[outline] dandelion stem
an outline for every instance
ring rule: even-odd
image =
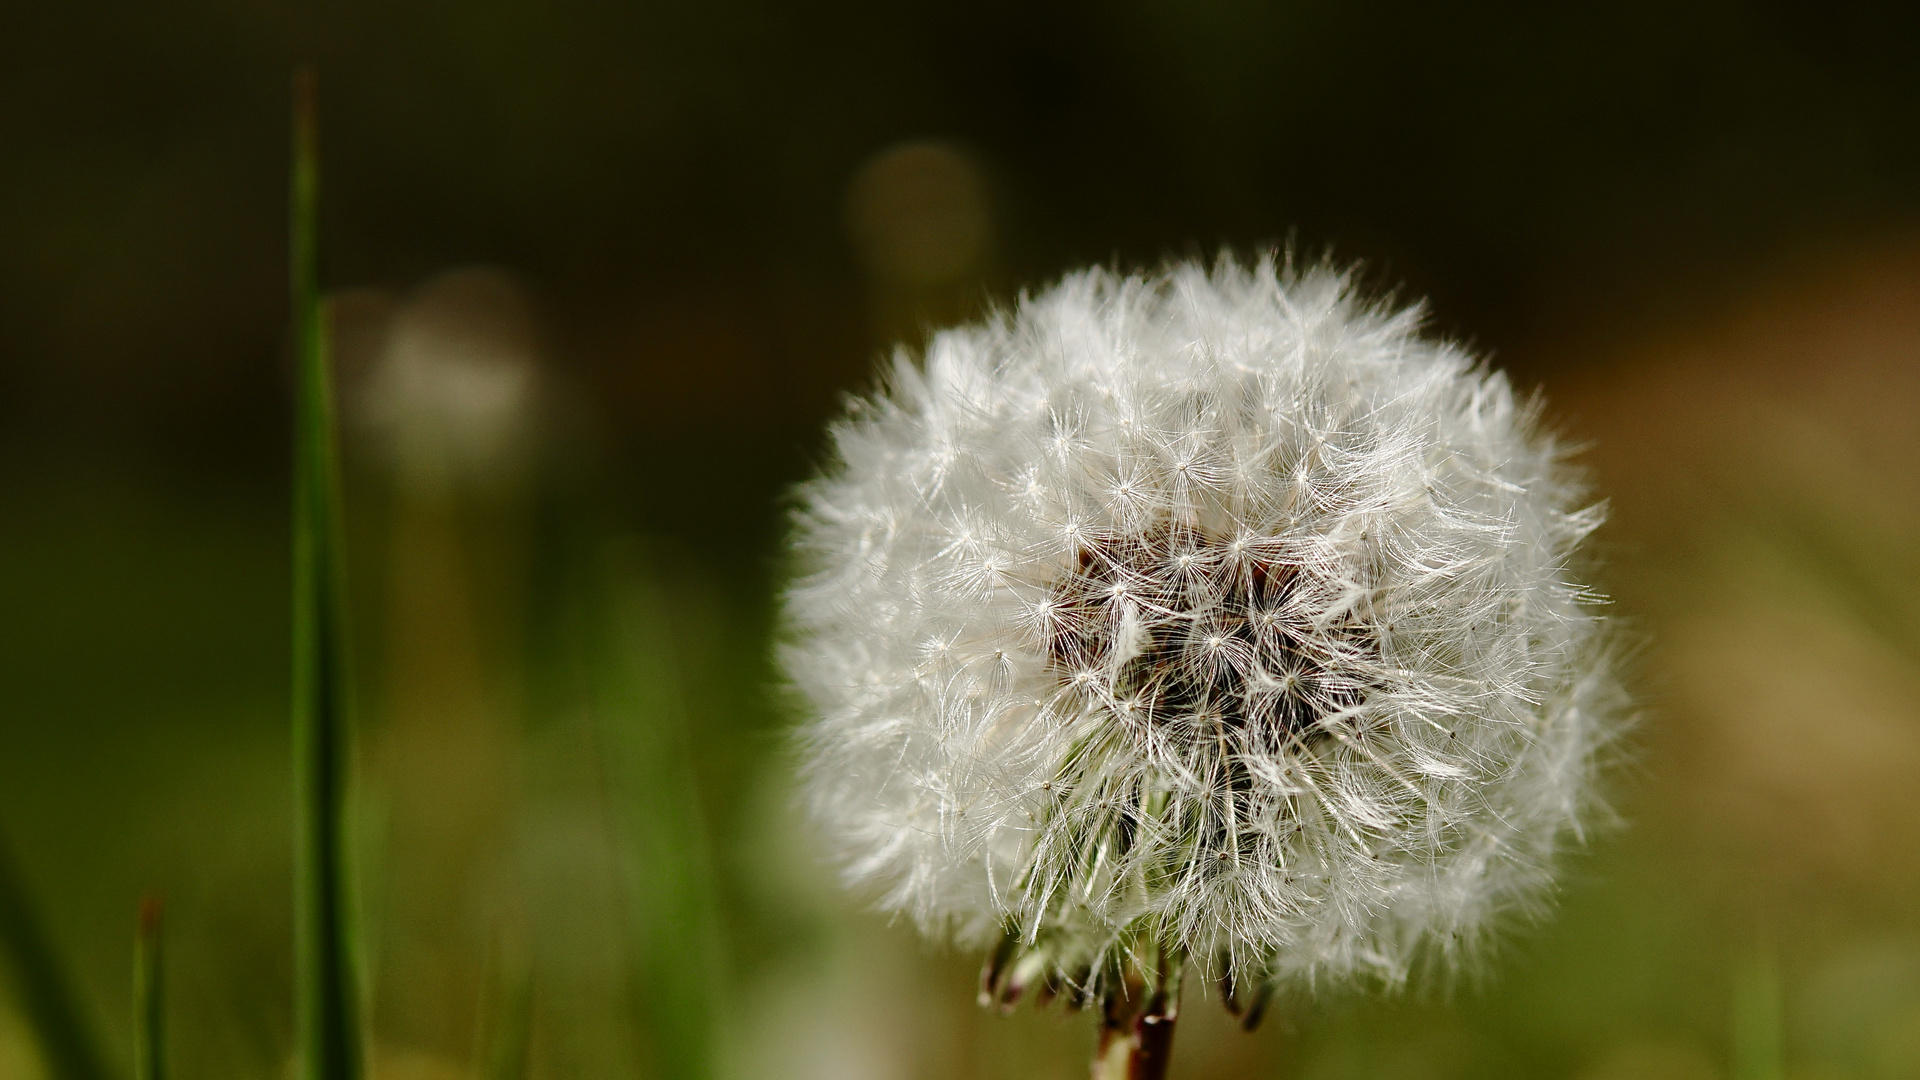
[[[158,896],[150,895],[141,903],[136,944],[133,995],[134,1005],[134,1080],[167,1080],[162,939],[162,905]]]
[[[1153,971],[1144,973],[1131,964],[1121,984],[1109,990],[1101,1012],[1101,1028],[1091,1071],[1092,1080],[1164,1080],[1169,1069],[1186,958],[1181,951],[1156,945],[1151,952]]]
[[[293,726],[296,803],[296,1011],[299,1070],[301,1080],[357,1080],[361,1072],[359,1021],[349,920],[347,861],[347,681],[335,429],[325,319],[318,288],[316,227],[318,184],[317,121],[314,78],[309,68],[295,75],[291,242],[292,307],[295,336],[296,380],[293,510],[294,599]]]

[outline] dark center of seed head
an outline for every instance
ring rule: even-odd
[[[1230,549],[1228,542],[1195,530],[1165,527],[1137,536],[1084,542],[1074,570],[1055,587],[1056,617],[1048,649],[1055,674],[1129,721],[1196,738],[1239,732],[1302,745],[1329,735],[1328,717],[1362,701],[1366,685],[1352,670],[1355,658],[1373,652],[1371,635],[1358,625],[1312,627],[1300,591],[1307,585],[1299,565]]]

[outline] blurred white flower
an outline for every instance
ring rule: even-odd
[[[386,448],[401,480],[420,493],[437,493],[461,485],[485,486],[511,480],[529,453],[538,384],[532,319],[519,287],[506,275],[483,267],[449,271],[425,285],[392,315],[360,404],[363,421],[385,435]]]
[[[1420,313],[1363,304],[1340,273],[1277,266],[1178,265],[1152,279],[1086,270],[990,321],[937,334],[921,366],[897,354],[883,390],[856,403],[833,431],[837,462],[801,494],[783,665],[813,711],[803,737],[811,805],[844,856],[847,876],[929,931],[993,949],[984,992],[1008,1003],[1028,987],[1114,1008],[1143,985],[1175,999],[1186,958],[1223,980],[1228,1007],[1254,1009],[1272,987],[1403,981],[1422,960],[1452,963],[1502,914],[1531,909],[1550,887],[1550,862],[1592,807],[1597,755],[1618,729],[1622,706],[1595,603],[1570,570],[1576,547],[1602,518],[1511,386],[1458,348],[1418,337]]]

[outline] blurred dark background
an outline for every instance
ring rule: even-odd
[[[1573,862],[1564,914],[1449,997],[1314,1005],[1251,1041],[1196,1027],[1182,1075],[1920,1077],[1920,792],[1920,545],[1920,7],[1892,4],[880,3],[10,4],[0,15],[0,822],[110,1050],[123,1052],[132,911],[146,889],[169,896],[185,1072],[280,1076],[287,1050],[287,84],[297,62],[319,71],[323,138],[322,279],[335,292],[364,708],[366,865],[379,1074],[467,1076],[486,974],[522,951],[540,976],[532,1065],[539,1075],[670,1074],[627,972],[671,926],[618,916],[622,814],[663,815],[694,831],[667,845],[712,888],[714,1066],[729,1075],[911,1076],[1078,1075],[1085,1029],[971,1012],[968,960],[926,951],[833,892],[786,807],[784,723],[768,658],[785,489],[818,461],[823,426],[884,351],[1092,261],[1127,267],[1277,246],[1357,265],[1369,291],[1430,300],[1435,332],[1467,341],[1549,399],[1615,507],[1608,586],[1640,639],[1649,720],[1619,781],[1624,822]],[[568,704],[594,596],[627,588],[649,614],[630,635],[673,700],[635,708],[685,736],[685,753],[631,750],[698,814],[595,787],[618,748]],[[42,1075],[18,1016],[0,1020],[0,1077]],[[638,960],[601,955],[620,936]]]
[[[18,5],[0,33],[0,120],[8,165],[0,179],[0,337],[10,454],[65,461],[81,455],[262,487],[280,483],[285,155],[288,70],[310,60],[324,79],[326,278],[336,284],[405,288],[453,264],[506,266],[535,294],[559,364],[598,394],[625,454],[678,459],[642,509],[651,525],[700,535],[719,514],[748,551],[767,547],[769,491],[795,476],[838,392],[858,382],[871,360],[870,278],[848,229],[849,182],[864,161],[902,140],[943,139],[977,170],[990,238],[962,291],[1002,297],[1084,262],[1136,263],[1279,242],[1365,264],[1377,285],[1432,298],[1438,326],[1533,374],[1569,342],[1603,338],[1811,245],[1905,233],[1920,203],[1920,17],[1910,5],[1673,3],[1438,7],[1420,4],[752,4],[722,3]]]

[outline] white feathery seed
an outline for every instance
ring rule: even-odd
[[[803,734],[806,792],[851,881],[931,933],[998,950],[1015,971],[1006,997],[1035,981],[1084,996],[1148,938],[1243,987],[1309,988],[1357,980],[1399,985],[1422,961],[1450,964],[1482,940],[1496,916],[1535,908],[1549,890],[1552,859],[1593,811],[1597,756],[1621,725],[1622,703],[1593,593],[1573,576],[1576,547],[1602,520],[1527,403],[1461,348],[1420,337],[1421,311],[1366,304],[1333,269],[1295,270],[1270,258],[1255,264],[1177,265],[1153,277],[1084,270],[992,319],[936,334],[920,362],[898,352],[878,393],[855,402],[833,430],[834,463],[800,492],[782,664],[811,712]]]

